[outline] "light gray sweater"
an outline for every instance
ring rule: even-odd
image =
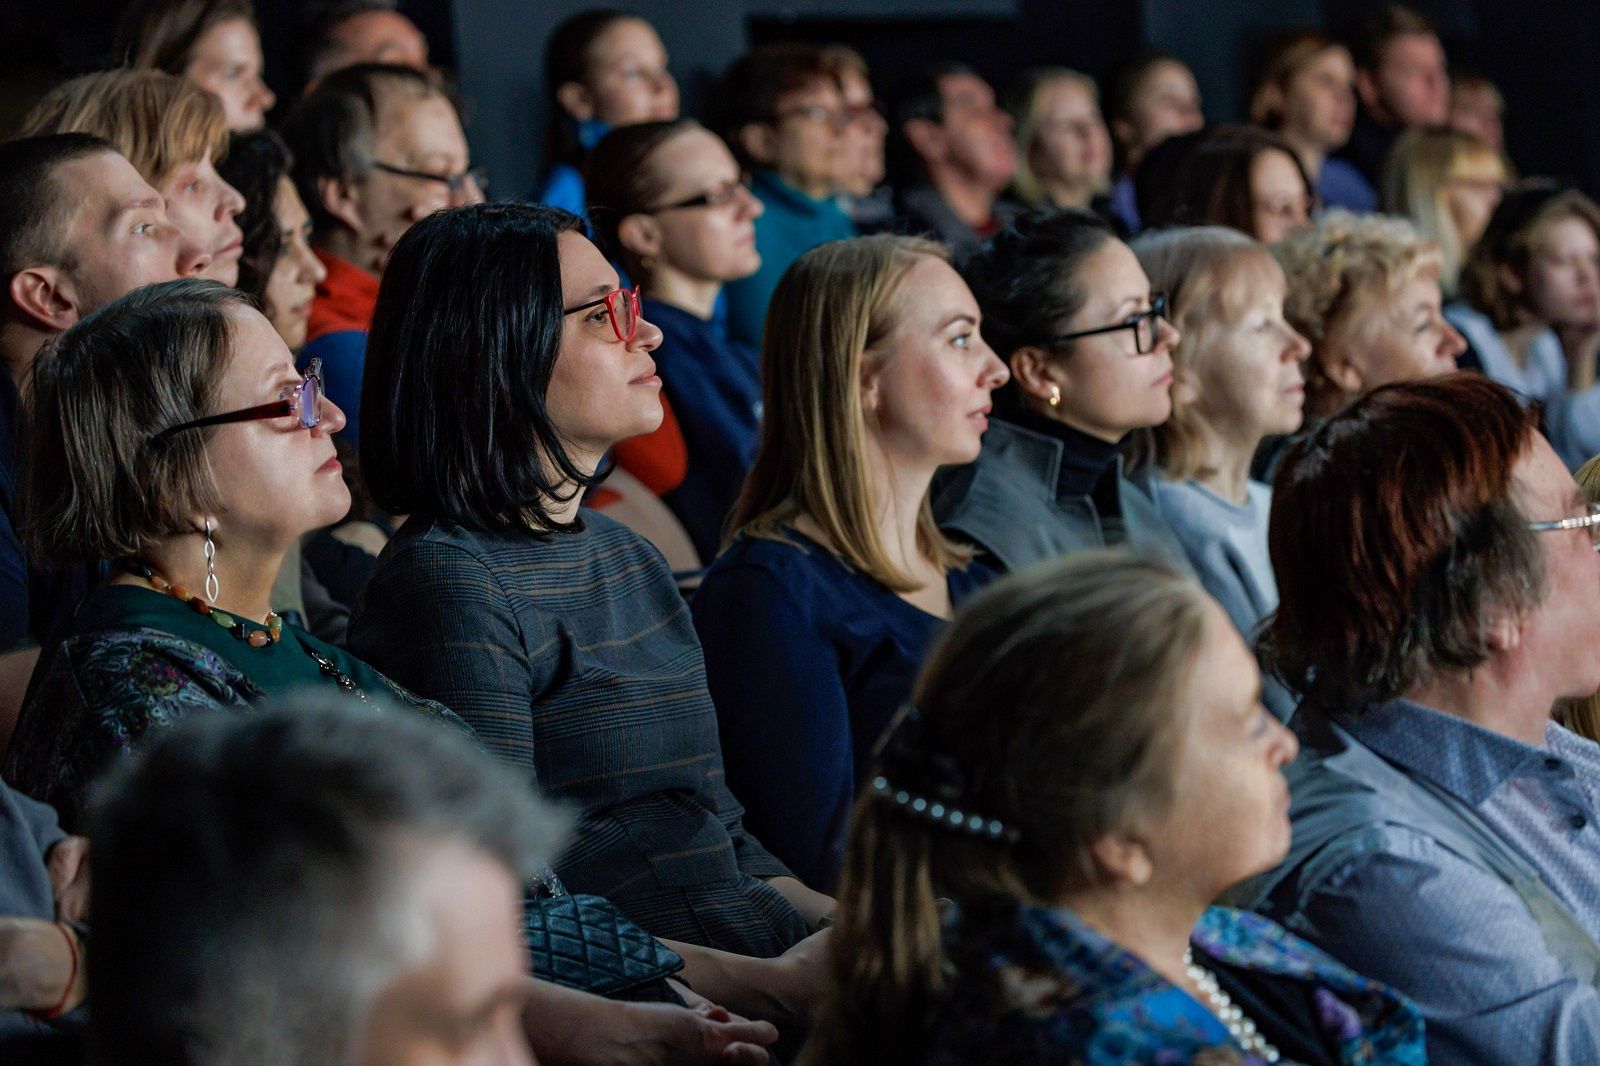
[[[1279,594],[1267,550],[1267,530],[1272,490],[1253,480],[1248,483],[1248,502],[1242,505],[1226,500],[1192,480],[1180,482],[1157,478],[1153,483],[1158,503],[1205,589],[1219,602],[1248,642],[1253,638],[1262,620],[1276,608]]]

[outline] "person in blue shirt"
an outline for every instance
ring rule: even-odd
[[[755,456],[761,411],[760,370],[756,350],[731,338],[714,312],[724,282],[751,275],[761,265],[754,234],[764,208],[742,181],[739,166],[721,139],[690,119],[636,124],[613,131],[595,149],[588,192],[592,221],[598,240],[640,286],[643,316],[661,328],[664,338],[655,358],[667,400],[676,418],[671,430],[681,433],[688,457],[684,480],[661,497],[686,529],[702,561],[712,560],[721,546],[723,525]]]
[[[833,982],[800,1066],[955,1066],[962,1064],[1121,1066],[1128,1064],[1360,1066],[1418,1066],[1425,1061],[1422,1020],[1411,1005],[1268,920],[1212,904],[1234,882],[1271,866],[1291,843],[1284,767],[1296,757],[1296,738],[1264,711],[1254,659],[1218,605],[1178,572],[1119,550],[1061,558],[996,582],[963,607],[930,654],[909,705],[883,743],[855,812],[834,932]]]
[[[546,137],[547,166],[535,200],[582,216],[585,210],[584,167],[588,154],[612,128],[634,123],[675,119],[679,112],[678,86],[667,68],[668,55],[655,29],[642,18],[614,9],[592,9],[575,14],[559,24],[548,40],[545,59],[551,121]]]
[[[971,562],[972,552],[940,534],[929,508],[929,484],[940,465],[969,462],[978,455],[993,390],[1008,380],[1008,369],[979,336],[979,306],[937,242],[880,234],[826,245],[806,253],[788,270],[774,295],[764,356],[766,409],[760,451],[729,524],[737,535],[709,571],[691,603],[717,716],[729,786],[746,806],[748,823],[777,855],[811,885],[831,885],[837,875],[848,812],[876,741],[909,690],[925,649],[953,608],[990,573]]]
[[[823,242],[855,236],[855,226],[833,199],[851,113],[846,109],[836,70],[823,49],[809,44],[782,44],[760,47],[737,61],[727,72],[716,96],[723,110],[717,129],[752,176],[752,190],[766,209],[756,225],[756,246],[762,259],[758,271],[727,286],[728,329],[735,340],[759,347],[769,300],[781,276],[802,253]]]

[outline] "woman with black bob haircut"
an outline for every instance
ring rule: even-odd
[[[619,289],[617,272],[587,237],[577,216],[549,207],[496,204],[442,211],[419,222],[396,245],[381,287],[367,352],[361,461],[378,504],[411,517],[384,551],[351,624],[350,645],[462,715],[495,752],[524,770],[533,784],[581,809],[578,839],[557,867],[571,890],[607,896],[655,935],[759,957],[777,955],[806,936],[832,908],[832,900],[805,887],[743,829],[743,811],[728,790],[702,656],[687,609],[660,554],[636,534],[600,513],[578,511],[583,492],[600,481],[603,456],[617,441],[655,430],[663,415],[652,352],[662,332],[639,315],[636,291]]]

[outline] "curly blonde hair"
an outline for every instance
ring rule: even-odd
[[[1421,275],[1439,279],[1443,261],[1438,247],[1406,220],[1382,215],[1359,215],[1339,208],[1324,212],[1315,225],[1273,246],[1272,250],[1286,276],[1289,291],[1284,308],[1285,319],[1313,346],[1306,368],[1307,411],[1326,410],[1328,394],[1339,391],[1321,370],[1332,346],[1347,341],[1360,342],[1371,337],[1381,316],[1371,314],[1374,307],[1393,297],[1406,283]]]

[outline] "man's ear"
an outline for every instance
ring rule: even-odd
[[[942,159],[948,151],[948,139],[941,125],[924,118],[914,118],[906,121],[903,127],[904,136],[915,152],[925,160],[934,161]]]
[[[566,113],[579,122],[587,121],[595,117],[596,108],[592,94],[580,83],[573,81],[562,83],[556,91],[557,102]]]
[[[317,191],[323,210],[358,234],[364,226],[361,194],[349,183],[337,176],[325,175],[317,179]]]
[[[1483,623],[1485,641],[1492,652],[1501,654],[1511,651],[1520,646],[1523,629],[1522,619],[1513,611],[1500,608],[1489,611]]]
[[[736,133],[736,138],[741,149],[751,159],[762,166],[771,166],[776,156],[776,129],[768,123],[750,122],[739,128]]]
[[[8,293],[19,310],[39,326],[54,332],[64,331],[76,323],[80,317],[78,295],[69,276],[55,266],[35,266],[21,269],[9,280]]]

